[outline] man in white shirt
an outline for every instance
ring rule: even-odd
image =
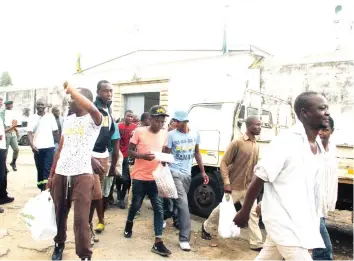
[[[5,132],[4,125],[2,120],[0,116],[0,205],[13,202],[14,198],[9,196],[7,192],[7,180],[6,161],[6,154],[7,150],[6,149]],[[4,211],[1,207],[0,209],[0,213],[3,213]]]
[[[325,218],[327,218],[329,211],[334,211],[336,205],[338,190],[338,174],[337,172],[338,164],[336,156],[336,147],[334,143],[330,142],[330,138],[334,130],[334,121],[330,116],[329,121],[329,126],[321,130],[319,134],[325,151],[324,155],[325,159],[322,171],[323,174],[319,176],[318,183],[318,194],[317,198],[318,214],[320,218],[320,231],[323,240],[325,244],[325,248],[317,248],[313,250],[312,255],[313,260],[333,260],[333,251],[331,240],[328,232],[326,226]]]
[[[267,233],[267,237],[263,248],[255,260],[301,260],[312,260],[307,249],[323,248],[324,244],[319,229],[319,219],[317,213],[315,188],[317,175],[322,164],[323,147],[318,136],[320,130],[327,127],[329,123],[329,116],[327,100],[321,95],[315,92],[304,92],[296,98],[294,106],[295,112],[300,122],[294,126],[288,131],[276,137],[269,146],[269,150],[255,167],[255,174],[249,186],[243,206],[234,219],[235,224],[242,227],[247,223],[253,203],[259,194],[264,183],[264,193],[262,203],[262,215]]]
[[[34,157],[37,170],[37,186],[41,191],[45,190],[46,185],[48,182],[48,178],[53,161],[55,147],[53,135],[57,140],[60,140],[57,123],[53,115],[45,112],[46,104],[45,100],[39,99],[36,104],[37,110],[37,114],[32,115],[29,120],[27,129],[28,131],[28,138],[30,146],[34,154]]]

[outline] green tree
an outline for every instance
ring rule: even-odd
[[[11,85],[12,85],[12,80],[8,72],[7,73],[6,71],[2,73],[0,77],[0,87],[5,87]]]

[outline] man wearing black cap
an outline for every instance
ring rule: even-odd
[[[156,169],[159,163],[155,158],[154,152],[162,152],[163,148],[167,145],[167,132],[162,129],[165,122],[165,118],[168,117],[165,109],[161,106],[154,106],[150,109],[151,121],[151,125],[147,127],[140,127],[136,129],[130,141],[128,151],[130,156],[136,159],[131,175],[133,181],[132,194],[133,196],[131,205],[129,211],[124,232],[124,236],[129,239],[132,235],[133,221],[136,214],[142,204],[144,197],[148,194],[154,211],[154,219],[155,241],[151,251],[162,256],[168,256],[172,254],[165,246],[162,241],[163,223],[163,204],[162,199],[158,197],[158,192],[156,183],[153,176],[153,173]]]
[[[3,104],[5,104],[5,108],[6,108],[4,116],[4,120],[6,136],[6,146],[7,152],[10,145],[13,151],[13,158],[10,164],[10,165],[14,171],[17,171],[16,161],[18,157],[19,151],[17,136],[18,134],[17,125],[17,121],[15,115],[12,110],[13,108],[13,101],[7,101]]]

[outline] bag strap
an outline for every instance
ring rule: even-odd
[[[41,115],[33,129],[33,133],[35,134],[40,124],[41,120],[42,119],[44,115],[42,117]]]

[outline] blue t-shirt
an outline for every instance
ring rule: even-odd
[[[173,171],[185,174],[190,175],[194,157],[195,150],[195,146],[200,143],[200,138],[199,133],[194,131],[190,131],[187,133],[182,133],[175,129],[168,133],[168,141],[167,148],[171,149],[171,153],[174,157],[175,161],[176,162],[168,164],[172,172]]]
[[[114,123],[114,132],[112,136],[111,135],[111,140],[116,140],[120,139],[120,135],[118,127],[116,123]]]

